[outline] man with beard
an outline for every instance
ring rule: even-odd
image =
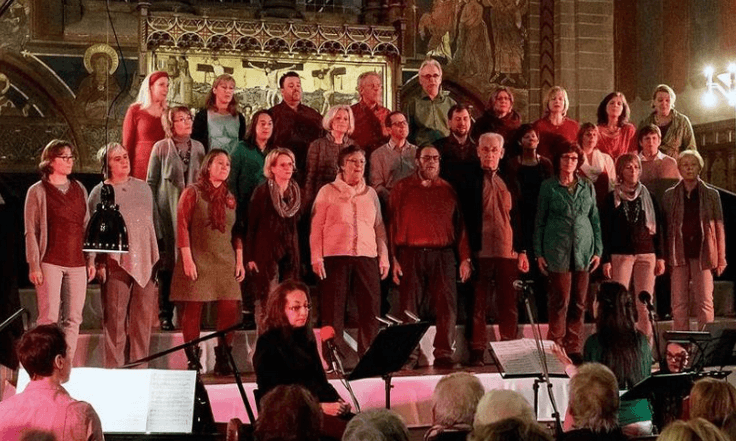
[[[457,315],[456,252],[460,259],[459,276],[462,282],[467,281],[471,273],[470,251],[467,235],[455,192],[445,180],[439,177],[440,167],[440,154],[434,146],[425,146],[417,151],[417,172],[399,181],[390,193],[389,206],[392,215],[390,225],[391,248],[393,259],[393,280],[399,287],[401,309],[426,317],[432,310],[436,315],[436,334],[434,342],[434,366],[440,368],[451,368],[455,365],[452,359]]]
[[[471,125],[470,115],[467,107],[462,104],[456,104],[450,108],[447,114],[449,123],[450,135],[437,141],[435,144],[442,158],[441,177],[450,183],[457,193],[463,206],[463,199],[472,189],[468,188],[470,184],[468,177],[473,171],[477,170],[479,163],[477,152],[477,143],[470,137]]]
[[[320,137],[322,133],[322,116],[315,110],[301,103],[302,97],[301,79],[296,72],[290,71],[283,75],[279,81],[280,90],[283,98],[282,102],[274,106],[270,110],[274,125],[273,134],[273,146],[287,148],[294,152],[296,160],[297,180],[303,187],[306,177],[305,173],[307,151],[311,142]]]

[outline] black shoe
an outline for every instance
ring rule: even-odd
[[[243,323],[243,329],[248,330],[255,330],[257,326],[256,323],[254,313],[249,311],[243,311],[242,317]]]
[[[160,329],[163,331],[172,331],[175,329],[171,319],[161,319],[160,322]]]
[[[219,345],[215,347],[215,357],[216,355],[214,370],[215,375],[220,376],[228,376],[234,374],[229,363],[229,358],[228,351],[231,349],[227,346],[223,345]]]
[[[202,369],[200,361],[201,353],[201,349],[198,345],[196,346],[185,347],[185,351],[187,358],[187,370],[194,370],[198,371]]]
[[[434,360],[433,364],[434,368],[443,369],[454,369],[456,366],[455,362],[453,361],[451,357],[439,357]]]
[[[470,366],[481,367],[485,366],[484,357],[484,352],[486,351],[480,350],[471,350],[470,356],[468,364]]]

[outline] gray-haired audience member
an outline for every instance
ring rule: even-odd
[[[657,439],[659,441],[727,441],[732,438],[728,437],[714,425],[706,420],[701,418],[697,418],[686,422],[681,420],[675,421],[667,426],[662,432]]]
[[[577,374],[571,378],[569,385],[570,395],[568,406],[568,413],[573,419],[573,430],[566,432],[565,441],[586,441],[591,440],[602,441],[622,441],[627,439],[618,424],[619,396],[618,383],[614,374],[609,368],[599,363],[585,363],[579,369]]]
[[[530,421],[522,418],[506,418],[491,424],[482,426],[474,429],[472,433],[468,436],[468,441],[552,441],[553,439],[551,435],[545,431],[543,427],[534,421]]]
[[[74,440],[97,441],[104,440],[100,419],[91,405],[85,402],[74,400],[61,385],[69,380],[72,366],[71,353],[65,339],[64,333],[57,324],[47,324],[38,326],[26,332],[18,343],[17,350],[20,361],[32,380],[22,392],[0,402],[0,440],[7,441],[36,440],[56,440],[61,441]]]
[[[351,419],[346,428],[341,441],[409,441],[409,436],[408,429],[400,416],[391,410],[383,409],[378,409],[361,412]]]
[[[475,375],[465,372],[456,372],[445,376],[437,383],[432,398],[432,426],[424,436],[424,441],[444,441],[465,440],[467,435],[471,430],[477,406],[484,394],[484,388],[481,382]]]
[[[517,391],[502,389],[495,389],[486,393],[480,400],[477,407],[473,425],[476,429],[481,426],[491,424],[507,418],[514,417],[533,422],[536,421],[534,411],[529,403],[523,395]]]
[[[260,409],[258,418],[255,425],[254,436],[255,441],[317,441],[320,437],[320,429],[322,422],[322,414],[319,403],[315,397],[305,388],[299,385],[292,384],[277,386],[264,395],[260,402]]]

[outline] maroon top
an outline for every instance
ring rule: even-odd
[[[122,131],[123,145],[128,151],[131,167],[131,175],[136,178],[146,181],[149,161],[153,146],[157,142],[165,138],[165,133],[163,129],[160,117],[155,117],[142,108],[138,102],[129,107],[124,119]]]
[[[305,172],[308,148],[311,143],[322,135],[322,117],[315,109],[299,103],[296,111],[283,102],[269,109],[273,120],[273,144],[278,147],[288,148],[294,153],[296,161],[296,174],[295,178],[300,185],[304,184],[306,176]]]
[[[355,128],[350,137],[366,152],[366,158],[370,158],[371,153],[389,141],[389,134],[388,130],[385,126],[385,118],[391,112],[386,107],[376,104],[373,108],[369,108],[363,101],[362,101],[351,106],[354,117],[354,122]]]
[[[390,229],[391,249],[394,256],[397,247],[408,246],[434,248],[452,247],[456,249],[462,261],[470,257],[470,250],[466,230],[459,207],[456,194],[451,185],[442,178],[437,178],[426,186],[416,173],[399,181],[392,190],[390,194],[391,222]]]
[[[48,248],[41,262],[66,267],[85,267],[84,255],[82,251],[85,231],[86,202],[82,188],[70,181],[69,188],[65,194],[55,186],[44,179],[43,184],[46,191]]]
[[[579,126],[578,122],[569,118],[565,117],[562,124],[558,126],[553,125],[548,118],[544,117],[534,122],[533,127],[537,132],[539,139],[539,144],[537,150],[538,154],[552,160],[554,155],[553,146],[560,142],[560,140],[566,140],[570,142],[576,142]]]
[[[689,194],[685,191],[682,231],[682,235],[684,242],[685,256],[689,259],[700,259],[700,250],[702,239],[699,193],[697,186]]]

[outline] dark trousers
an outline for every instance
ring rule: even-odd
[[[475,281],[475,289],[473,313],[472,328],[471,350],[484,350],[488,343],[488,336],[486,330],[487,316],[487,302],[493,286],[495,285],[495,302],[496,316],[501,340],[509,340],[517,338],[518,326],[518,315],[517,296],[513,286],[513,283],[517,276],[517,266],[516,259],[498,258],[479,258],[477,277]]]
[[[380,275],[377,258],[344,256],[324,257],[326,279],[319,281],[321,313],[321,319],[324,326],[330,325],[334,328],[336,336],[336,343],[344,348],[344,341],[342,337],[345,323],[346,307],[348,292],[352,293],[356,301],[358,312],[358,353],[362,356],[368,348],[379,329],[379,322],[374,318],[380,314]]]
[[[570,271],[568,272],[549,272],[548,308],[549,324],[547,339],[552,340],[566,350],[568,354],[575,353],[582,353],[584,330],[584,313],[589,280],[589,273],[585,271]]]
[[[173,317],[174,304],[170,300],[170,288],[173,274],[173,270],[159,270],[157,276],[158,280],[159,302],[159,320],[167,320],[171,321]]]
[[[434,343],[434,358],[452,357],[457,316],[456,263],[454,252],[451,248],[443,248],[437,249],[413,247],[402,247],[398,253],[398,259],[403,273],[399,286],[401,311],[408,310],[424,319],[436,314],[436,333]]]

